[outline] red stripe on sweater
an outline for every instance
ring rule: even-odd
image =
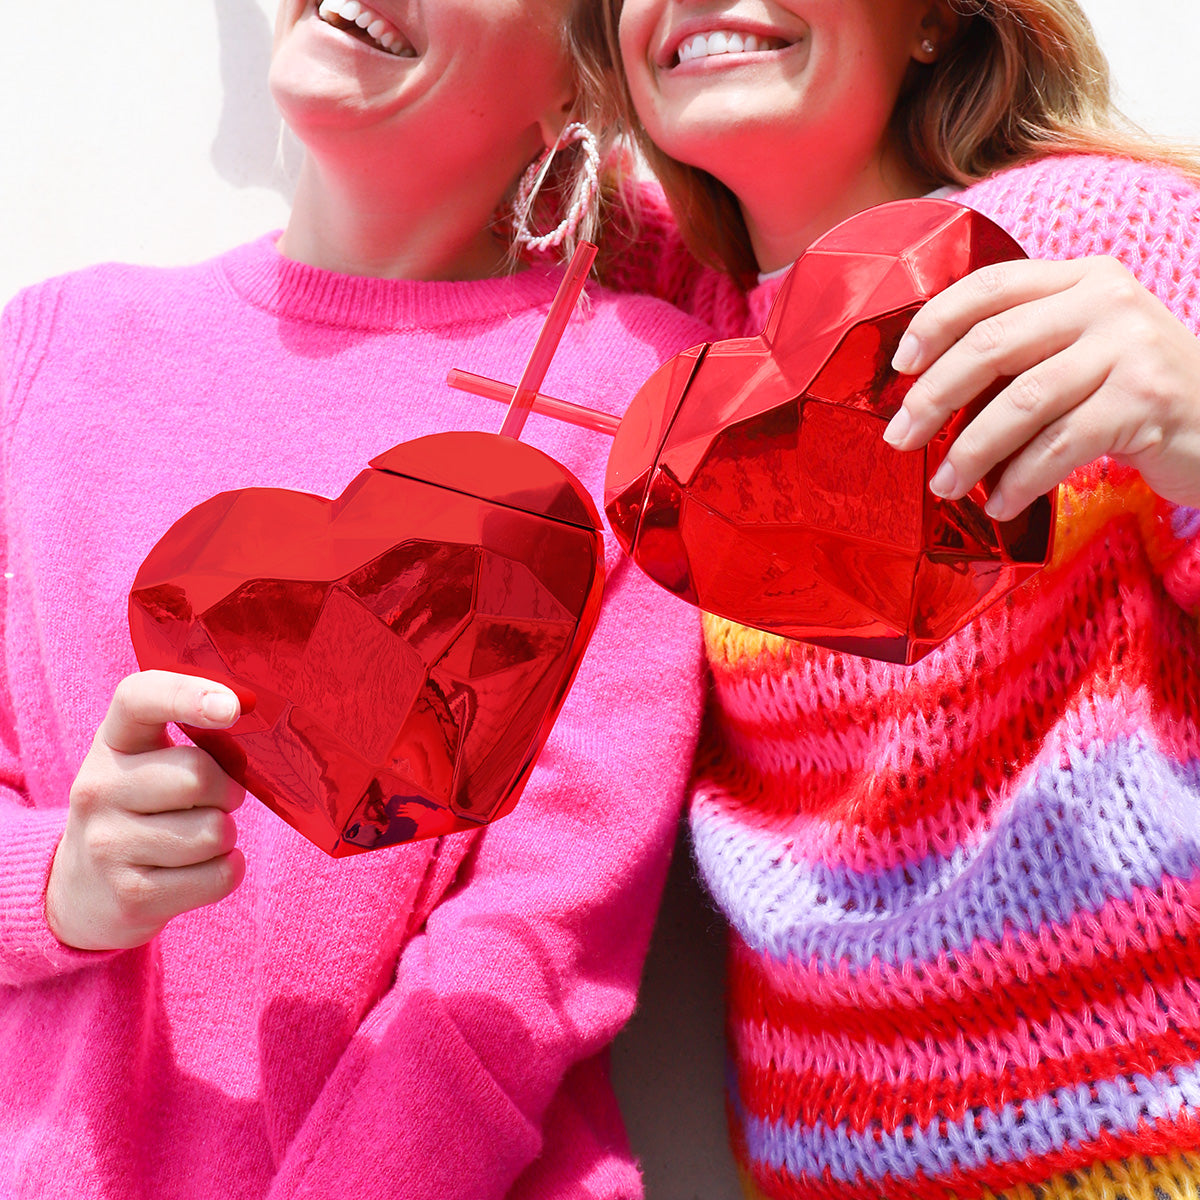
[[[862,732],[845,736],[842,743],[864,742],[855,755],[876,765],[846,770],[827,760],[822,770],[781,769],[764,773],[726,747],[711,743],[699,766],[699,792],[709,795],[740,823],[784,837],[802,830],[809,845],[814,820],[828,829],[811,855],[860,870],[880,869],[973,843],[1006,811],[1033,762],[1061,741],[1080,747],[1097,738],[1109,739],[1134,729],[1159,743],[1164,754],[1182,760],[1200,756],[1200,695],[1182,685],[1185,656],[1114,645],[1089,681],[1058,697],[1053,712],[1048,704],[1033,715],[1040,721],[1052,717],[1047,728],[1034,728],[1029,711],[1003,717],[995,729],[965,748],[943,730],[944,762],[908,767],[894,763],[896,751],[881,744],[872,752]],[[891,734],[890,743],[919,743],[921,730],[907,725]],[[1014,707],[1003,698],[979,708]]]
[[[805,995],[796,998],[778,988],[757,953],[735,938],[729,977],[729,1007],[738,1020],[760,1021],[798,1036],[819,1036],[833,1031],[850,1042],[986,1037],[995,1031],[1045,1023],[1093,1006],[1110,1005],[1142,992],[1148,981],[1161,991],[1182,979],[1200,979],[1200,875],[1187,882],[1165,878],[1161,892],[1138,888],[1130,901],[1113,900],[1098,914],[1080,913],[1067,925],[1049,925],[1031,934],[1008,933],[999,945],[978,941],[967,954],[941,955],[935,964],[904,964],[898,967],[876,962],[866,972],[841,972],[824,995],[820,970],[809,970]],[[1129,929],[1142,929],[1140,944],[1130,944]]]
[[[783,1064],[759,1065],[743,1060],[737,1066],[737,1092],[744,1110],[752,1117],[795,1125],[844,1124],[858,1134],[874,1126],[889,1134],[909,1122],[926,1129],[941,1121],[960,1121],[975,1109],[999,1110],[1062,1088],[1153,1073],[1200,1061],[1200,1024],[1106,1048],[1083,1052],[1067,1058],[1045,1058],[1032,1067],[1011,1063],[994,1074],[977,1073],[961,1078],[883,1080],[836,1070],[791,1071]]]

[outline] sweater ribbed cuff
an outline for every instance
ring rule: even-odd
[[[80,951],[62,944],[50,930],[45,916],[45,893],[50,870],[66,818],[66,808],[44,810],[16,809],[6,814],[4,843],[0,847],[0,985],[19,986],[46,981],[112,957],[115,952]]]

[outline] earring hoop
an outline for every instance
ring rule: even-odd
[[[512,237],[513,243],[530,252],[540,252],[557,248],[574,235],[599,190],[599,173],[600,159],[597,139],[588,126],[581,122],[572,122],[563,128],[554,146],[546,150],[524,172],[518,186],[514,204],[514,231]],[[537,234],[530,227],[533,209],[538,193],[549,172],[555,153],[566,146],[578,142],[583,156],[582,175],[572,189],[571,200],[563,219],[556,228],[544,234]]]

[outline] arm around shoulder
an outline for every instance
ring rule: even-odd
[[[632,190],[629,238],[605,274],[607,285],[617,291],[645,294],[663,300],[712,327],[720,337],[743,336],[748,330],[750,316],[746,295],[728,274],[699,262],[685,243],[660,185],[647,179]]]

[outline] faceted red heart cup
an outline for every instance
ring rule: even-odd
[[[402,444],[375,459],[336,500],[281,489],[251,488],[219,495],[188,512],[152,551],[137,574],[130,601],[131,631],[140,665],[206,677],[231,686],[250,708],[229,731],[185,730],[228,774],[334,857],[476,827],[511,810],[568,692],[597,619],[604,580],[599,516],[587,492],[561,465],[527,444],[487,433],[445,433]]]
[[[879,660],[912,664],[1046,564],[1056,509],[1053,496],[1043,497],[1012,522],[996,523],[983,509],[999,469],[959,501],[941,500],[927,488],[953,440],[1005,383],[1001,381],[959,412],[922,451],[897,452],[881,436],[914,380],[889,367],[907,324],[926,300],[982,265],[1025,257],[1017,244],[987,217],[949,201],[925,199],[883,205],[857,214],[824,236],[794,265],[780,288],[761,336],[700,346],[665,365],[640,391],[623,419],[611,452],[606,483],[605,513],[621,544],[650,577],[693,605],[751,627]]]

